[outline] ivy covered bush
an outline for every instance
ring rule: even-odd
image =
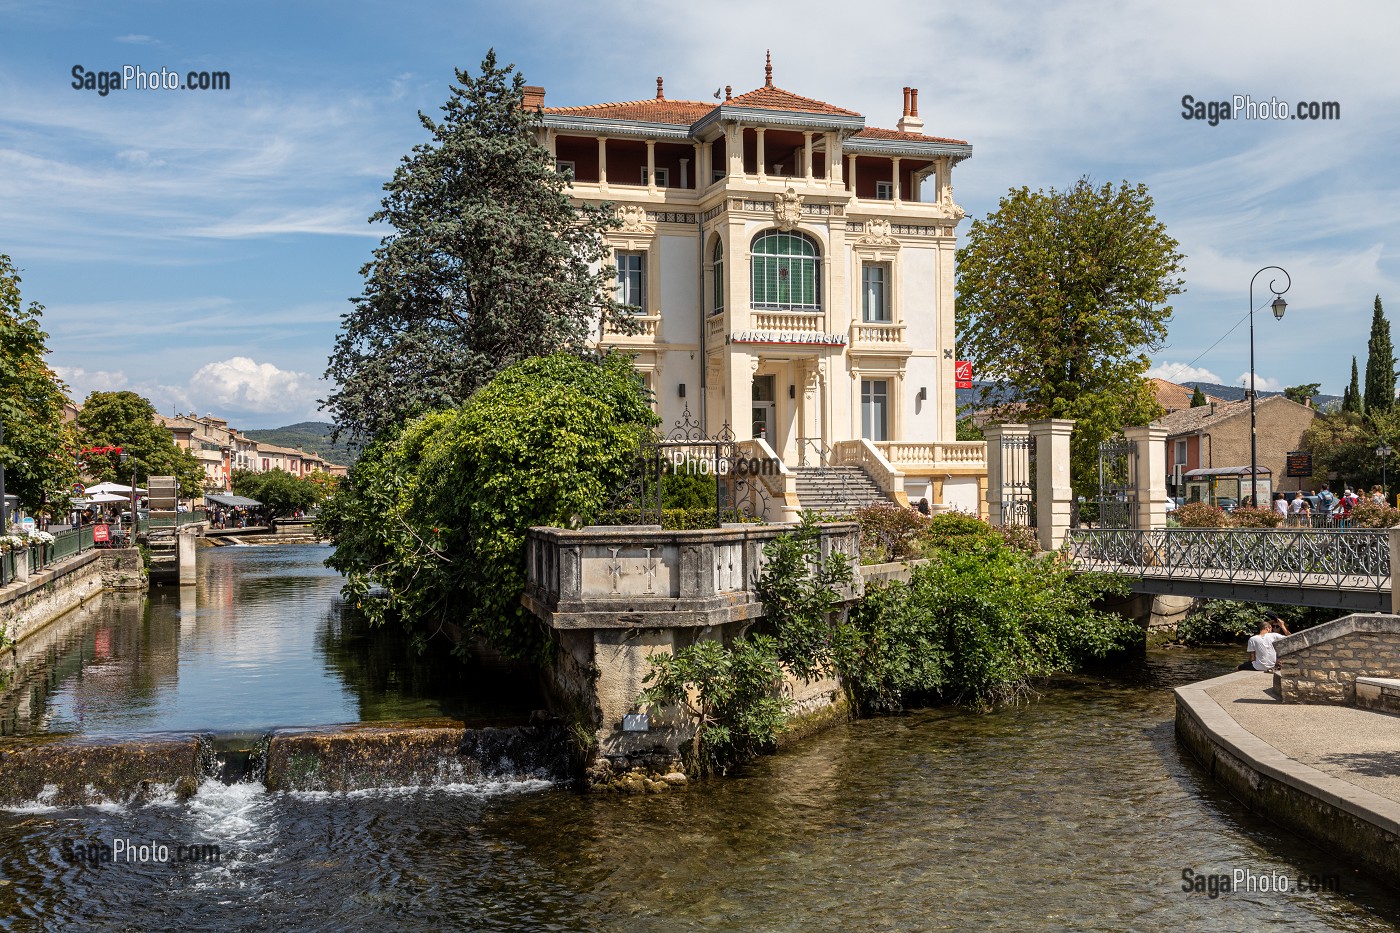
[[[1197,501],[1187,503],[1169,514],[1181,527],[1192,528],[1214,528],[1227,527],[1229,523],[1229,515],[1220,507]]]
[[[1400,525],[1400,510],[1386,504],[1378,504],[1369,500],[1361,500],[1353,507],[1350,517],[1351,522],[1355,527],[1370,528],[1388,528]]]
[[[519,604],[525,581],[524,546],[526,530],[537,525],[572,527],[593,521],[623,479],[642,435],[656,423],[643,386],[627,358],[613,355],[598,363],[562,354],[525,360],[503,371],[459,408],[421,416],[364,451],[345,482],[322,507],[319,526],[337,545],[327,564],[348,575],[343,592],[375,623],[402,622],[422,641],[448,630],[464,645],[474,635],[511,657],[543,660],[546,642],[542,626]]]

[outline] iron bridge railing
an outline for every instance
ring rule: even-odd
[[[1156,579],[1327,589],[1389,591],[1391,579],[1389,530],[1383,529],[1326,530],[1322,529],[1210,529],[1172,528],[1147,530],[1105,529],[1075,529],[1069,535],[1070,552],[1079,570],[1128,575]]]

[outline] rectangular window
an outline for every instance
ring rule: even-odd
[[[876,181],[876,199],[885,200],[894,200],[894,183],[891,181]]]
[[[888,380],[861,380],[862,437],[870,441],[879,442],[888,440]]]
[[[636,313],[644,313],[646,308],[645,287],[645,251],[619,251],[615,253],[617,270],[616,299],[618,303],[631,308]]]
[[[568,181],[572,182],[576,176],[576,166],[574,161],[562,160],[556,160],[556,169],[558,173],[565,176]]]
[[[716,183],[724,181],[727,176],[725,171],[716,169],[717,170],[712,170],[712,183]]]
[[[669,187],[669,169],[663,167],[655,169],[656,186],[660,188]],[[647,167],[643,166],[640,170],[641,183],[644,187],[649,184]]]
[[[1174,445],[1175,449],[1174,463],[1179,464],[1183,464],[1187,463],[1187,441],[1183,439],[1175,441]]]
[[[890,264],[867,262],[862,265],[863,321],[869,323],[887,323],[891,322],[889,285],[890,275]]]

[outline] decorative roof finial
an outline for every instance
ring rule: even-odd
[[[656,80],[657,87],[656,98],[658,100],[664,100],[663,79],[660,75]]]
[[[725,100],[730,100],[732,96],[732,85],[725,85]]]
[[[765,75],[765,86],[769,87],[773,86],[771,55],[771,49],[766,52]]]

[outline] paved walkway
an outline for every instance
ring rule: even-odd
[[[1230,683],[1207,689],[1206,693],[1245,730],[1302,764],[1400,803],[1400,717],[1380,712],[1339,706],[1281,703],[1273,691],[1273,675],[1262,673],[1232,679]]]

